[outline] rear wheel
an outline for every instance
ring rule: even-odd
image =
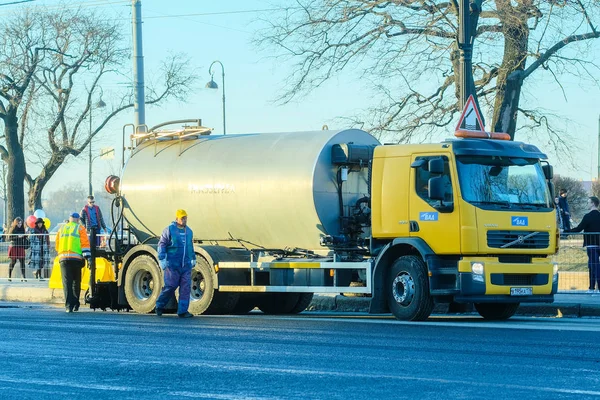
[[[231,313],[234,314],[246,314],[256,308],[257,302],[257,296],[253,294],[240,294],[239,300],[233,309]]]
[[[386,286],[386,295],[389,307],[394,316],[399,320],[414,321],[426,320],[430,315],[434,307],[434,303],[429,291],[429,283],[426,264],[420,257],[410,255],[400,257],[394,262],[389,270]]]
[[[477,311],[484,319],[491,320],[504,320],[508,319],[513,316],[518,308],[520,303],[475,303],[475,307]]]
[[[293,314],[297,314],[302,312],[309,306],[312,301],[314,294],[312,293],[302,293],[299,295],[299,299],[295,306],[294,306],[290,312],[291,313]]]
[[[231,313],[237,303],[240,295],[236,293],[220,293],[215,287],[214,273],[207,260],[201,257],[197,257],[197,265],[192,269],[189,312],[193,314],[224,314]]]
[[[262,295],[258,305],[258,307],[264,314],[285,314],[292,313],[299,301],[300,297],[299,293],[267,293]]]
[[[163,274],[156,262],[151,256],[145,255],[136,257],[129,265],[125,277],[125,288],[124,288],[126,299],[133,310],[139,313],[149,313],[154,309],[164,283]]]

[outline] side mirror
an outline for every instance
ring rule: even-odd
[[[444,200],[444,182],[442,177],[433,177],[428,180],[428,197],[433,200],[437,200],[442,201]]]
[[[431,174],[440,175],[444,173],[444,160],[440,158],[437,158],[429,160],[428,166],[429,171]]]
[[[425,166],[426,164],[426,160],[424,159],[420,159],[415,161],[411,164],[411,168],[421,168]]]
[[[553,179],[553,166],[549,164],[544,164],[542,167],[544,174],[546,179],[549,180]]]

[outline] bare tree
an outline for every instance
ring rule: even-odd
[[[376,133],[394,138],[400,142],[409,140],[416,134],[429,134],[455,121],[461,108],[457,102],[459,87],[459,54],[456,42],[458,0],[296,0],[296,4],[267,19],[268,27],[259,33],[258,43],[264,47],[276,46],[279,50],[277,56],[292,61],[295,67],[279,100],[284,103],[307,93],[344,70],[373,82],[366,93],[356,94],[370,98],[377,93],[383,100],[364,113],[364,117],[350,118],[356,124],[366,126]],[[493,108],[491,125],[495,131],[509,133],[514,140],[519,112],[528,121],[520,127],[528,127],[537,132],[543,129],[556,148],[562,147],[561,132],[550,124],[551,116],[531,104],[520,105],[523,87],[533,74],[544,74],[555,79],[559,94],[562,87],[560,79],[561,74],[572,74],[597,86],[598,66],[593,54],[589,54],[585,43],[600,36],[594,21],[600,17],[600,2],[593,0],[485,0],[477,29],[473,65],[475,84],[480,103]]]
[[[562,189],[567,190],[568,197],[568,201],[571,217],[577,221],[579,221],[587,211],[587,200],[589,195],[584,188],[582,181],[570,177],[566,177],[555,175],[553,180],[556,190],[556,194],[558,197],[558,192]]]
[[[132,93],[121,93],[110,97],[106,113],[100,116],[90,132],[88,127],[94,104],[102,91],[102,84],[121,77],[121,71],[129,60],[130,50],[123,45],[123,27],[116,22],[82,9],[67,9],[56,11],[33,9],[17,14],[0,25],[0,117],[4,121],[5,144],[0,146],[0,156],[8,164],[8,197],[9,219],[24,215],[24,180],[28,183],[29,210],[40,209],[42,190],[68,156],[78,156],[105,125],[121,112],[133,107]],[[173,55],[164,63],[162,87],[148,89],[152,98],[147,99],[147,104],[155,104],[172,97],[183,98],[193,86],[194,77],[187,69],[188,62],[183,56]],[[26,148],[30,150],[30,164],[35,163],[41,170],[37,177],[27,173]]]

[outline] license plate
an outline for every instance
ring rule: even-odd
[[[531,287],[518,287],[516,288],[510,288],[510,295],[513,296],[530,296],[534,293]]]

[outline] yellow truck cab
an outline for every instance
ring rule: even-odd
[[[535,146],[514,141],[466,138],[450,140],[438,144],[377,146],[374,151],[371,175],[371,200],[372,222],[371,254],[374,258],[372,313],[391,311],[397,318],[405,320],[421,320],[429,317],[435,302],[474,303],[477,311],[487,319],[505,319],[513,315],[520,302],[552,302],[558,286],[557,269],[549,257],[556,252],[558,233],[553,205],[552,168],[545,160],[546,156]]]

